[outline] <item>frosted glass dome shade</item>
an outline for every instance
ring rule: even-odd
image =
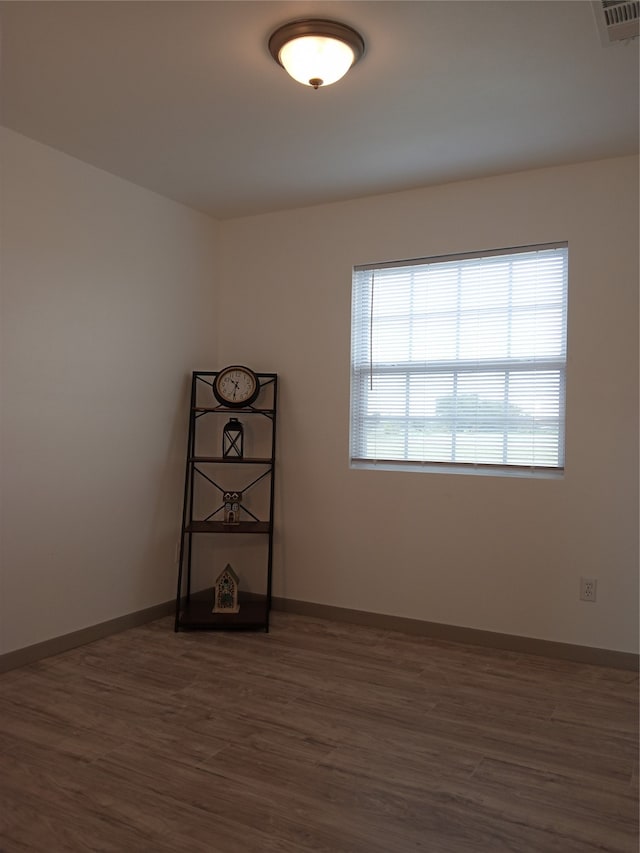
[[[309,35],[296,38],[284,45],[280,52],[279,57],[281,63],[292,78],[303,84],[316,88],[334,83],[343,77],[352,65],[355,57],[352,49],[343,42],[329,37]]]

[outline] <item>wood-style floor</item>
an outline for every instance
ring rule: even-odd
[[[57,853],[72,851],[247,853],[406,853],[419,850],[434,853],[563,853],[638,850],[638,676],[629,672],[449,643],[274,612],[271,634],[173,633],[171,619],[164,619],[0,676],[0,850]]]

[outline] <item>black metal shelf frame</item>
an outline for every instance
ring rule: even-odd
[[[271,604],[276,435],[277,373],[257,373],[260,386],[260,394],[255,405],[237,408],[220,405],[197,405],[199,382],[212,387],[218,371],[195,371],[192,376],[189,424],[176,602],[175,630],[268,630]],[[201,594],[192,593],[192,536],[200,534],[260,534],[265,536],[267,541],[265,594],[243,596],[239,614],[212,614],[210,602],[203,601]],[[222,493],[228,491],[214,478],[217,465],[262,466],[266,469],[252,479],[241,490],[243,495],[260,482],[269,479],[268,519],[260,519],[241,501],[240,508],[248,518],[233,524],[227,524],[214,517],[224,510],[224,503],[217,506],[203,519],[194,519],[194,494],[196,481],[201,478]],[[200,418],[218,415],[241,414],[263,416],[270,421],[270,457],[231,457],[195,455],[197,424]],[[266,399],[269,403],[266,407],[258,404]],[[212,471],[202,470],[207,465]]]

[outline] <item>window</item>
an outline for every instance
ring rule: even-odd
[[[351,398],[351,458],[353,466],[369,467],[375,463],[394,467],[424,465],[535,471],[563,471],[564,461],[564,432],[568,245],[557,244],[355,267],[353,276]]]

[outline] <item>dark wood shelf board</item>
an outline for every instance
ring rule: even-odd
[[[269,522],[259,521],[242,521],[237,524],[226,524],[220,521],[192,521],[185,529],[187,533],[224,533],[247,534],[265,534],[270,532],[270,526]]]
[[[178,627],[185,630],[266,630],[268,625],[266,597],[257,597],[246,600],[241,598],[239,612],[235,614],[212,613],[213,601],[213,595],[211,592],[205,600],[201,595],[193,596],[189,604],[184,606],[180,613],[178,621]]]
[[[272,465],[272,459],[268,458],[227,457],[199,456],[189,457],[189,463],[206,463],[241,464],[249,465],[247,464]]]
[[[230,415],[238,413],[247,414],[261,414],[270,416],[274,414],[274,409],[268,408],[260,408],[250,407],[236,408],[198,406],[193,407],[193,411],[197,413],[215,412]]]

